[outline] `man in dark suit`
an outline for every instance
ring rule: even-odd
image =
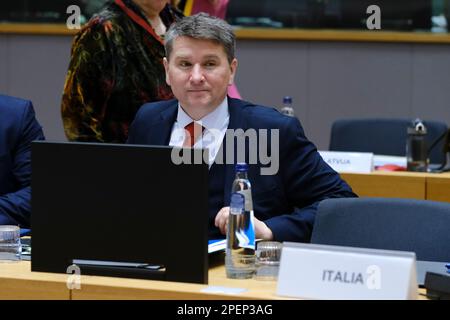
[[[234,165],[238,159],[244,158],[250,163],[248,176],[252,186],[256,238],[281,241],[309,241],[318,203],[325,198],[355,196],[350,187],[323,161],[314,145],[308,141],[298,120],[281,114],[277,110],[226,97],[227,86],[232,84],[238,63],[234,55],[235,37],[230,26],[222,20],[200,13],[183,19],[169,29],[165,37],[166,56],[164,60],[166,79],[177,99],[162,102],[146,104],[140,109],[130,129],[128,142],[135,144],[170,145],[176,147],[200,147],[209,149],[208,162],[210,166],[209,177],[209,238],[224,237],[228,220],[231,187],[234,177]],[[255,138],[254,142],[249,138],[240,154],[237,141],[242,135],[250,137],[252,132]],[[271,168],[267,167],[267,161],[262,161],[261,152],[263,148],[271,157]],[[256,150],[258,161],[251,163]],[[228,161],[227,156],[233,151],[232,161]],[[261,138],[264,132],[268,133],[268,139]],[[195,189],[195,180],[191,185]]]
[[[26,100],[0,95],[0,225],[11,224],[26,228],[30,228],[31,203],[30,205],[31,195],[30,185],[31,179],[31,147],[30,143],[34,140],[43,140],[44,136],[41,127],[36,119],[33,107],[31,102]]]

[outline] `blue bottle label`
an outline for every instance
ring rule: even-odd
[[[253,205],[252,198],[251,189],[246,189],[248,190],[241,190],[237,192],[243,195],[245,199],[245,203],[244,207],[245,211],[253,211]]]

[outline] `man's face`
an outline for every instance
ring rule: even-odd
[[[187,37],[179,37],[174,40],[172,52],[168,60],[164,59],[164,64],[166,71],[166,82],[170,85],[175,96],[179,101],[181,105],[190,116],[200,114],[205,115],[211,112],[222,102],[226,95],[228,86],[232,84],[237,65],[236,59],[229,63],[224,49],[221,45],[209,40],[200,40]]]

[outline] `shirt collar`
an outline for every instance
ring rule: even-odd
[[[210,113],[205,116],[201,119],[196,122],[202,125],[205,129],[209,130],[214,129],[221,129],[224,122],[228,120],[229,116],[228,107],[228,100],[226,95],[221,104]],[[178,102],[178,109],[177,120],[176,120],[179,127],[183,128],[194,120],[185,112]]]

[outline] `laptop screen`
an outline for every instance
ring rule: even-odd
[[[86,143],[58,143],[45,141],[32,143],[32,271],[38,271],[66,273],[68,267],[75,261],[90,261],[89,268],[81,269],[81,273],[143,278],[154,278],[175,281],[207,283],[208,264],[207,247],[208,195],[208,164],[173,164],[171,147]],[[136,265],[161,265],[164,275],[151,275],[154,270],[131,267]],[[92,261],[99,261],[98,266],[92,267]],[[120,267],[114,274],[113,266]],[[191,149],[195,153],[204,151]]]

